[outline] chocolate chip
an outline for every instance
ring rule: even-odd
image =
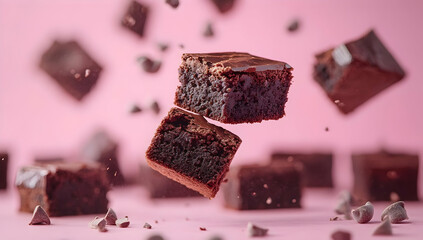
[[[127,228],[129,226],[130,222],[128,218],[128,216],[126,216],[123,218],[117,219],[115,222],[116,225],[121,228]]]
[[[132,105],[132,106],[130,110],[130,113],[136,114],[134,113],[139,113],[143,110],[137,105],[136,104]]]
[[[155,114],[159,114],[161,109],[160,108],[160,107],[157,101],[153,101],[150,106],[150,107],[154,112]]]
[[[332,240],[350,240],[351,238],[351,234],[349,232],[341,230],[336,230],[338,231],[333,232],[331,236]]]
[[[166,3],[172,7],[172,8],[176,9],[179,5],[179,0],[166,0]]]
[[[325,131],[328,132],[329,130],[328,126],[327,128],[326,126]]]
[[[153,227],[148,223],[145,223],[143,227],[143,228],[150,229]]]
[[[266,236],[268,232],[268,229],[262,228],[255,225],[250,222],[247,225],[247,233],[249,237]]]
[[[200,227],[198,228],[202,231],[206,231],[207,229],[204,227]]]
[[[369,222],[372,218],[374,213],[374,209],[373,205],[370,202],[366,202],[366,204],[356,209],[352,210],[352,212],[351,212],[354,219],[359,223],[365,223]]]
[[[115,223],[117,219],[117,215],[116,214],[113,210],[114,209],[109,208],[105,216],[106,224],[109,225],[116,225]]]
[[[373,235],[392,235],[392,232],[391,221],[388,216],[375,230],[373,233]]]
[[[205,27],[204,31],[203,32],[203,36],[206,37],[210,37],[214,36],[214,32],[213,28],[212,23],[208,22]]]
[[[147,240],[164,240],[164,238],[160,235],[154,234],[156,235],[153,235],[147,238]]]
[[[95,219],[91,221],[89,225],[90,225],[91,228],[96,229],[101,229],[106,227],[106,222],[105,218],[99,218],[98,216],[96,217],[95,218]]]
[[[403,201],[399,201],[390,205],[386,208],[384,210],[382,213],[381,218],[382,222],[385,218],[389,217],[391,223],[398,223],[407,219],[408,219],[407,213],[405,209],[405,206]]]
[[[157,45],[160,50],[160,51],[165,52],[169,47],[169,45],[165,43],[158,43]]]
[[[288,24],[287,29],[289,32],[293,32],[297,31],[300,25],[300,23],[298,19],[295,19],[293,20]]]
[[[146,56],[142,56],[137,59],[137,60],[141,65],[141,66],[145,72],[152,73],[157,73],[161,66],[161,61],[157,61],[153,60],[150,58]]]
[[[32,218],[29,224],[30,225],[49,225],[51,224],[50,219],[48,215],[44,209],[39,205],[37,205],[34,210]]]

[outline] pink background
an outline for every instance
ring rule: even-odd
[[[226,125],[215,123],[241,136],[243,142],[233,162],[238,164],[250,161],[265,161],[272,150],[333,150],[335,157],[335,181],[338,188],[350,188],[352,181],[350,155],[352,151],[376,151],[380,148],[423,154],[423,109],[420,105],[423,101],[423,69],[421,65],[423,34],[421,29],[423,1],[361,0],[352,1],[322,0],[238,1],[232,11],[222,16],[208,0],[182,0],[178,9],[172,9],[162,1],[144,0],[150,7],[145,37],[141,38],[120,26],[119,21],[127,6],[126,1],[113,0],[0,0],[0,149],[10,152],[10,190],[17,167],[32,162],[35,156],[62,156],[73,155],[96,129],[105,128],[120,144],[121,167],[128,178],[136,175],[138,164],[144,160],[144,154],[159,123],[173,105],[181,53],[187,52],[244,51],[260,56],[287,62],[294,67],[294,78],[286,108],[286,116],[280,120],[263,122],[259,124]],[[311,77],[314,54],[343,42],[359,37],[373,27],[387,47],[407,72],[406,78],[369,101],[347,117],[342,115]],[[38,67],[40,56],[50,45],[54,39],[76,39],[104,69],[97,85],[81,103],[69,96]],[[143,73],[135,59],[146,54],[163,61],[162,67],[157,74]],[[214,23],[215,37],[208,39],[202,36],[203,29],[208,20]],[[302,22],[299,31],[291,34],[286,31],[286,25],[296,17]],[[151,100],[158,100],[163,111],[158,115],[146,110]],[[131,115],[128,110],[134,102],[145,108],[141,114]],[[156,46],[156,42],[167,42],[171,45],[167,52],[161,53]],[[420,176],[420,197],[423,192],[423,180]],[[177,47],[181,42],[185,49]]]

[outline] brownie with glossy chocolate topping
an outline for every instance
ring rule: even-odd
[[[181,84],[177,89],[175,99],[176,105],[204,116],[221,122],[234,124],[239,123],[248,123],[261,122],[262,120],[279,119],[285,115],[284,107],[287,100],[287,96],[288,90],[291,84],[292,74],[291,75],[292,68],[286,63],[263,58],[251,55],[247,53],[229,52],[222,52],[220,53],[187,53],[182,55],[182,63],[179,69],[179,80]]]
[[[55,41],[46,52],[41,57],[40,67],[55,80],[67,92],[77,100],[82,100],[91,90],[95,85],[100,75],[102,69],[76,41],[63,42]]]
[[[301,207],[302,184],[302,179],[301,175],[302,167],[301,163],[285,162],[278,162],[265,165],[252,164],[239,166],[231,168],[227,176],[228,182],[222,186],[226,207],[242,210],[266,209],[285,208],[297,208]]]
[[[316,61],[313,74],[314,78],[321,86],[329,97],[336,105],[342,113],[347,114],[351,112],[371,98],[390,86],[404,78],[405,72],[380,40],[374,31],[372,30],[359,39],[351,41],[316,55]]]
[[[199,115],[190,113],[178,108],[172,108],[167,115],[162,121],[146,153],[147,163],[154,169],[164,175],[200,193],[204,196],[212,199],[218,191],[221,183],[238,148],[241,143],[241,139],[234,134],[220,127],[214,125],[207,122],[205,118]]]
[[[39,164],[23,167],[18,171],[15,182],[20,196],[20,211],[28,212],[32,212],[38,204],[45,209],[49,216],[59,216],[107,213],[108,205],[107,193],[109,189],[109,184],[105,173],[100,164],[95,163],[89,164],[74,162],[61,162],[63,163]]]
[[[383,151],[374,153],[352,154],[352,160],[354,179],[354,184],[353,191],[354,197],[359,203],[363,203],[367,201],[396,201],[400,200],[409,201],[418,201],[418,181],[419,159],[418,155],[403,153],[394,153]]]
[[[145,25],[148,13],[148,7],[144,5],[137,1],[131,1],[127,10],[121,21],[122,26],[123,26],[127,28],[135,33],[140,37],[144,36],[144,33]]]
[[[7,188],[7,184],[8,162],[8,154],[4,152],[0,152],[0,189],[5,189]]]

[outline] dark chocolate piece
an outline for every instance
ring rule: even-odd
[[[116,223],[115,223],[117,219],[118,219],[116,214],[112,208],[109,208],[104,218],[106,222],[107,225],[116,225]]]
[[[131,1],[131,2],[121,22],[123,26],[129,29],[141,37],[144,36],[144,33],[147,16],[149,11],[148,12],[148,7],[142,4],[137,1]]]
[[[174,8],[176,9],[179,5],[179,3],[180,5],[179,0],[166,0],[166,3],[173,8]]]
[[[235,0],[212,0],[212,1],[221,13],[225,13],[231,10],[232,9],[235,2]]]
[[[301,194],[302,190],[301,177],[301,173],[302,167],[300,163],[289,163],[281,162],[264,165],[259,165],[255,164],[239,166],[231,169],[228,174],[229,181],[222,186],[225,200],[225,205],[230,208],[241,210],[268,209],[285,208],[297,208],[301,207]]]
[[[285,115],[284,107],[287,100],[287,95],[292,77],[291,73],[292,69],[288,64],[251,55],[247,53],[225,52],[220,53],[208,53],[182,54],[182,63],[179,69],[179,80],[182,84],[177,89],[175,100],[176,105],[204,116],[225,123],[246,123],[261,122],[262,120],[279,119]]]
[[[271,157],[273,162],[281,161],[288,162],[290,161],[295,162],[301,162],[304,168],[303,175],[304,182],[304,186],[309,187],[333,187],[332,172],[332,167],[333,157],[331,153],[306,153],[284,152],[274,152]]]
[[[107,222],[105,218],[100,218],[97,216],[98,217],[94,217],[96,218],[89,223],[91,224],[89,224],[92,229],[105,229],[106,227]]]
[[[133,114],[142,112],[142,109],[136,104],[132,105],[132,106],[130,110],[130,114],[131,113]]]
[[[210,37],[214,36],[214,32],[212,23],[208,22],[205,27],[203,34],[204,37]]]
[[[150,107],[153,111],[155,114],[159,114],[161,109],[159,103],[157,101],[153,101],[150,106]]]
[[[117,226],[121,228],[127,228],[129,226],[130,222],[128,218],[128,216],[124,216],[126,217],[118,219],[115,222],[116,226]]]
[[[76,41],[61,42],[55,41],[45,53],[41,57],[40,67],[48,74],[67,92],[77,100],[82,100],[91,90],[95,85],[102,69]]]
[[[388,236],[393,235],[392,230],[392,228],[391,223],[389,218],[387,218],[381,222],[378,226],[373,233],[373,235],[377,235]]]
[[[158,43],[157,47],[158,46],[160,50],[160,51],[165,52],[169,47],[170,46],[166,43]]]
[[[297,31],[300,25],[300,23],[298,19],[295,19],[291,21],[288,26],[287,29],[289,32],[293,32]]]
[[[360,38],[324,52],[316,55],[316,62],[314,66],[314,78],[321,86],[329,97],[336,105],[342,113],[347,114],[351,112],[371,98],[402,79],[405,75],[404,71],[379,39],[373,30]]]
[[[81,157],[83,161],[90,162],[96,162],[101,163],[104,167],[108,177],[110,184],[115,185],[122,185],[124,182],[124,176],[120,170],[118,158],[118,144],[114,141],[111,138],[105,131],[98,131],[91,137],[83,147],[81,153]]]
[[[1,153],[0,154],[0,189],[5,189],[7,188],[7,184],[8,162],[8,154],[3,152]]]
[[[106,213],[108,204],[107,193],[109,189],[109,185],[105,173],[99,164],[87,164],[75,162],[70,163],[41,164],[23,167],[18,172],[16,178],[16,184],[21,198],[20,211],[32,212],[38,204],[45,209],[49,216],[59,216],[89,214]]]
[[[143,57],[139,57],[137,60],[141,65],[144,71],[148,73],[157,73],[161,66],[161,61],[153,60],[150,58],[146,56],[141,56]]]
[[[350,240],[351,238],[351,233],[347,231],[342,230],[338,230],[338,231],[333,232],[331,236],[332,240]]]
[[[418,190],[417,185],[419,165],[419,159],[418,155],[398,153],[392,153],[381,151],[382,152],[367,154],[352,154],[352,161],[354,176],[354,187],[353,194],[357,201],[361,203],[368,201],[390,201],[391,195],[392,193],[396,193],[399,197],[400,200],[409,201],[418,201]]]
[[[209,123],[202,116],[190,113],[178,108],[172,108],[169,112],[167,117],[163,119],[146,153],[147,163],[154,169],[166,176],[196,191],[209,198],[213,198],[218,191],[221,183],[238,148],[241,143],[241,139],[234,134],[222,128]]]
[[[30,225],[50,225],[51,223],[50,219],[48,215],[44,209],[39,205],[35,207],[32,218],[29,224]]]
[[[150,198],[174,198],[191,197],[195,197],[202,196],[198,192],[194,191],[175,181],[164,176],[158,172],[145,165],[140,165],[141,180],[142,184],[146,187],[149,193]]]

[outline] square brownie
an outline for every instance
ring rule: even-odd
[[[20,211],[29,212],[33,212],[36,206],[40,205],[45,209],[49,216],[59,216],[107,213],[108,205],[107,193],[109,189],[109,184],[103,168],[100,164],[87,164],[75,162],[64,162],[62,163],[40,164],[22,167],[18,172],[15,181],[20,197]]]
[[[271,156],[272,162],[298,162],[302,163],[303,167],[303,178],[305,187],[333,187],[332,171],[332,167],[333,157],[331,153],[308,153],[286,152],[274,152]]]
[[[314,66],[314,70],[313,77],[321,86],[329,97],[336,105],[342,113],[347,114],[351,112],[371,98],[390,86],[399,81],[405,76],[405,72],[377,36],[375,32],[372,30],[360,38],[340,45],[335,48],[328,50],[316,55],[316,62]]]
[[[220,185],[238,148],[241,143],[241,139],[234,134],[220,127],[214,125],[207,122],[205,118],[199,115],[190,113],[178,108],[172,108],[167,115],[162,121],[146,153],[147,163],[154,169],[164,175],[200,193],[204,196],[212,199],[218,191]]]
[[[228,182],[222,185],[226,207],[241,210],[267,209],[284,208],[297,208],[301,207],[302,180],[301,175],[302,167],[301,163],[285,162],[276,162],[271,164],[263,165],[254,164],[238,166],[231,169],[227,176]]]
[[[0,189],[5,189],[7,188],[7,184],[8,162],[8,154],[4,152],[0,152]]]
[[[221,122],[234,124],[239,123],[248,123],[261,122],[262,120],[279,119],[285,115],[284,107],[287,100],[287,95],[291,82],[292,76],[291,71],[294,69],[286,63],[267,59],[251,55],[247,53],[227,52],[219,53],[187,53],[182,55],[182,63],[179,69],[179,80],[181,84],[177,89],[175,99],[176,105],[204,116]]]
[[[141,37],[145,34],[144,33],[145,25],[148,13],[148,7],[142,4],[137,1],[131,1],[127,10],[121,21],[122,26],[126,27],[127,28],[135,33]]]
[[[82,100],[91,90],[95,85],[102,69],[77,42],[73,41],[63,42],[55,41],[46,52],[41,57],[40,67],[55,80],[57,81],[62,88],[77,100]]]
[[[413,201],[418,201],[418,181],[419,159],[418,155],[402,153],[390,153],[385,151],[381,151],[376,153],[354,154],[352,156],[352,161],[354,177],[354,186],[353,191],[354,197],[360,203],[368,201],[390,201],[394,200]],[[392,199],[392,195],[396,196],[397,199]]]

